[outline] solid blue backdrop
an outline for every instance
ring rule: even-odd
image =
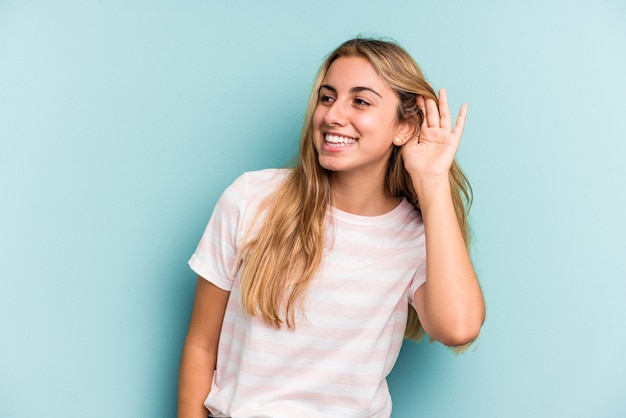
[[[195,277],[186,265],[221,191],[243,171],[286,165],[294,154],[312,79],[324,56],[341,42],[360,33],[394,37],[411,52],[435,87],[447,87],[455,113],[462,102],[469,102],[469,114],[459,159],[474,186],[474,260],[487,298],[488,318],[476,350],[457,357],[440,345],[406,343],[389,381],[394,399],[394,417],[587,417],[616,418],[626,416],[625,308],[626,272],[623,261],[626,248],[624,143],[626,8],[620,1],[480,1],[476,2],[374,1],[261,2],[227,1],[89,1],[55,2],[0,1],[0,417],[171,417],[175,415],[177,367],[191,308]]]

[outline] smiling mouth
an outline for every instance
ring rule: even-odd
[[[324,135],[324,140],[327,145],[331,147],[339,147],[353,144],[358,140],[355,138],[329,134]]]

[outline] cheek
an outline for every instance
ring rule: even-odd
[[[324,118],[324,108],[320,106],[317,106],[314,111],[312,119],[312,123],[314,128],[318,128],[322,125]]]
[[[322,140],[321,129],[324,119],[324,114],[323,110],[318,106],[314,111],[311,121],[312,131],[312,142],[315,149],[319,152],[320,150]]]
[[[376,137],[381,136],[386,130],[387,124],[385,120],[378,115],[370,115],[363,115],[357,118],[353,119],[353,124],[358,131],[362,135],[372,135]]]

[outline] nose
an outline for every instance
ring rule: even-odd
[[[326,113],[324,117],[324,122],[329,126],[342,126],[346,124],[347,116],[347,112],[343,109],[342,105],[339,101],[335,101],[327,107]]]

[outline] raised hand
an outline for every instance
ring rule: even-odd
[[[433,99],[418,98],[418,105],[425,115],[418,137],[405,144],[402,149],[404,164],[411,177],[418,199],[425,230],[427,274],[426,283],[417,289],[414,298],[420,322],[428,335],[449,346],[459,346],[469,343],[477,337],[485,317],[484,299],[476,277],[458,219],[453,196],[455,192],[449,180],[449,172],[462,135],[467,111],[467,105],[462,105],[453,128],[446,92],[442,88],[439,92],[439,108]]]
[[[465,122],[467,110],[467,104],[462,105],[453,129],[446,90],[442,88],[439,92],[439,109],[433,99],[425,99],[420,95],[417,100],[418,107],[422,110],[424,117],[418,136],[404,145],[402,152],[405,167],[414,180],[447,179],[449,171],[460,142]]]

